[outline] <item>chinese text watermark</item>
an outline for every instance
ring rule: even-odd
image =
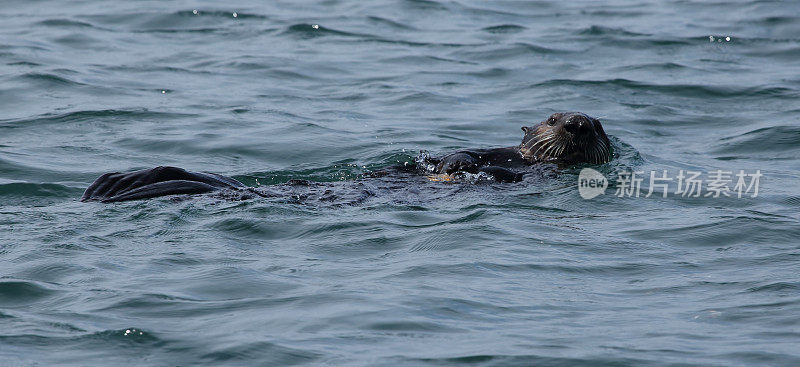
[[[659,171],[619,171],[615,180],[616,187],[615,196],[620,197],[643,197],[660,196],[666,199],[669,195],[693,198],[706,197],[717,198],[721,197],[754,198],[758,196],[760,179],[763,175],[760,170],[749,172],[744,170],[732,171],[720,170],[706,171],[680,170],[671,172],[667,170]],[[583,168],[579,174],[578,185],[580,195],[585,199],[590,199],[605,193],[606,189],[609,185],[609,181],[602,173],[590,168]]]

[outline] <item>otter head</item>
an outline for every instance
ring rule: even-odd
[[[532,127],[522,127],[525,135],[519,149],[524,159],[533,162],[549,162],[569,164],[582,163],[602,164],[610,161],[612,153],[610,142],[598,120],[580,112],[566,112],[552,114],[548,119]]]

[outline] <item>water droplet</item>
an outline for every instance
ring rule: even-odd
[[[314,29],[319,29],[319,25],[317,24],[313,24],[312,27]]]
[[[233,12],[232,15],[234,18],[238,17],[238,14],[235,12]]]
[[[728,36],[725,38],[726,42],[730,42],[731,41],[731,37],[729,36]]]
[[[162,90],[161,93],[164,94],[167,92],[164,90]]]
[[[195,9],[191,12],[196,15],[199,13],[197,9]]]
[[[709,36],[709,38],[710,42],[714,42],[714,36]]]

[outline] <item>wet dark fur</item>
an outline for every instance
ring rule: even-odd
[[[598,120],[578,112],[555,113],[544,121],[534,126],[521,128],[526,133],[520,146],[512,147],[461,151],[425,162],[434,166],[433,172],[423,172],[421,167],[416,167],[417,175],[425,174],[485,173],[498,182],[519,182],[532,165],[539,163],[555,163],[561,165],[581,163],[601,164],[611,160],[611,145]],[[191,172],[180,168],[163,166],[150,169],[125,173],[114,172],[103,175],[87,188],[80,201],[92,201],[113,202],[135,200],[178,194],[199,194],[224,190],[234,196],[245,198],[255,196],[270,197],[283,195],[287,190],[272,190],[251,188],[232,178],[210,173]],[[408,180],[409,168],[393,167],[394,168],[364,176],[375,178],[388,175],[393,175]],[[294,181],[282,186],[290,187],[300,185]],[[323,189],[320,200],[330,193]]]
[[[553,162],[561,164],[570,164],[583,163],[602,164],[611,160],[612,150],[610,142],[599,120],[578,112],[554,113],[546,120],[532,127],[522,127],[526,134],[519,148],[521,154],[529,163],[544,162]]]
[[[602,164],[608,162],[612,155],[611,144],[598,120],[580,112],[554,113],[547,119],[534,126],[521,128],[525,133],[521,144],[516,147],[461,151],[443,157],[436,162],[435,174],[452,174],[458,172],[480,173],[485,172],[502,182],[514,182],[520,180],[527,166],[539,163],[554,163],[562,166],[580,163]]]

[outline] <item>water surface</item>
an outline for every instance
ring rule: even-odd
[[[595,2],[505,1],[243,1],[230,6],[208,1],[65,2],[4,0],[0,12],[0,364],[5,365],[358,365],[731,366],[800,364],[799,179],[800,127],[800,5],[793,1],[694,2],[690,1]],[[84,188],[102,173],[169,165],[230,175],[254,187],[305,179],[351,191],[361,173],[413,159],[423,149],[437,155],[457,149],[516,145],[522,137],[521,129],[564,109],[582,111],[601,118],[617,149],[615,161],[594,168],[609,176],[619,170],[761,171],[760,193],[756,198],[615,197],[614,189],[588,202],[577,194],[578,168],[516,185],[415,182],[412,186],[366,188],[377,194],[356,205],[328,205],[302,200],[225,200],[208,196],[187,200],[168,198],[108,205],[77,202]]]

